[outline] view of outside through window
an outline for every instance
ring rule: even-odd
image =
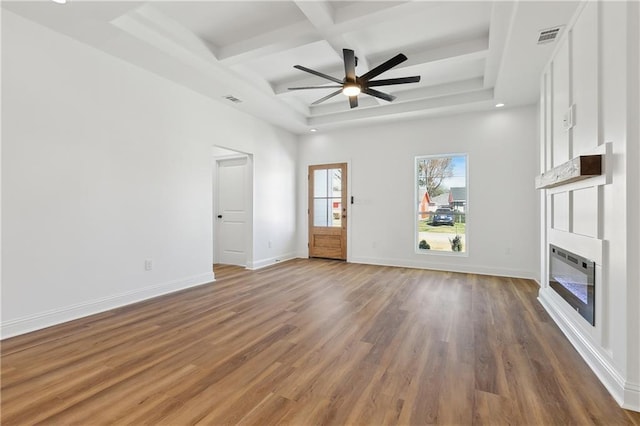
[[[341,220],[342,174],[341,169],[338,168],[334,169],[323,169],[314,171],[314,186],[313,203],[314,227],[340,227],[342,224]]]
[[[431,250],[460,253],[466,251],[466,230],[467,190],[467,155],[447,155],[445,156],[425,156],[416,158],[417,196],[417,247],[420,251]]]

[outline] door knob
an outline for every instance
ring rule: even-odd
[[[220,215],[217,215],[217,218],[221,218],[224,216]]]

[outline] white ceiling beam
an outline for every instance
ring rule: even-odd
[[[307,18],[316,28],[320,29],[328,27],[334,24],[334,12],[330,3],[324,0],[308,1],[302,1],[298,0],[294,2]]]
[[[408,16],[415,14],[422,13],[426,10],[443,6],[440,2],[424,1],[416,1],[394,2],[390,7],[388,2],[362,2],[352,2],[347,6],[336,8],[334,15],[335,24],[331,30],[341,33],[347,33],[359,28],[370,27],[390,21],[395,20],[404,20]]]
[[[157,26],[150,26],[148,20],[138,13],[131,13],[112,20],[111,24],[136,39],[145,43],[145,49],[151,48],[154,55],[157,51],[168,66],[156,69],[150,67],[146,59],[149,55],[134,55],[128,58],[131,62],[192,89],[197,92],[219,101],[226,95],[231,94],[244,101],[232,107],[269,122],[276,123],[286,128],[298,130],[305,128],[306,111],[294,110],[280,99],[275,99],[268,87],[261,86],[257,83],[244,80],[215,60],[211,54],[204,56],[194,51],[163,32],[159,32]],[[187,74],[190,78],[183,78]],[[263,105],[270,105],[265,109]]]
[[[382,8],[378,7],[375,11],[368,13],[362,9],[362,5],[356,4],[339,9],[336,13],[325,9],[332,7],[328,2],[325,6],[321,5],[327,2],[321,1],[319,5],[303,6],[303,13],[308,13],[306,21],[299,22],[253,38],[229,45],[220,47],[217,55],[219,60],[228,65],[233,65],[285,50],[322,40],[328,41],[341,55],[341,45],[340,41],[331,41],[356,28],[383,24],[389,20],[402,19],[408,14],[419,13],[429,8],[438,6],[438,2],[407,2],[395,4],[390,7]],[[330,17],[335,23],[331,25],[325,26]],[[315,1],[307,1],[301,0],[300,3],[315,3]],[[341,17],[339,21],[332,17],[336,14]],[[358,11],[353,13],[347,11]]]
[[[346,96],[342,95],[337,102],[331,102],[324,104],[310,106],[310,117],[316,117],[332,114],[350,111],[350,108],[348,100]],[[377,98],[366,95],[358,95],[358,108],[366,108],[381,105],[376,100]],[[387,101],[381,100],[385,104],[389,103]]]
[[[507,39],[512,30],[512,27],[517,9],[517,2],[500,2],[498,1],[493,3],[492,9],[490,30],[488,42],[489,50],[485,64],[485,74],[484,87],[495,87],[496,82],[502,65]]]
[[[319,34],[332,48],[341,58],[342,56],[342,49],[346,46],[344,41],[342,35],[332,35],[326,30],[334,24],[333,13],[333,8],[330,3],[324,0],[317,0],[313,1],[303,0],[298,0],[294,2],[307,18],[311,24],[315,27]]]
[[[312,1],[304,0],[295,0],[296,4],[309,20],[332,47],[341,58],[343,48],[350,48],[354,50],[358,58],[359,66],[367,72],[370,68],[365,53],[353,40],[348,40],[348,36],[341,31],[336,31],[334,16],[335,12],[333,7],[327,0],[316,0]],[[349,6],[343,9],[350,10],[356,8],[359,12],[350,21],[360,20],[364,19],[367,14],[362,12],[361,3]]]
[[[313,127],[347,121],[352,122],[358,120],[384,116],[391,116],[395,114],[408,114],[415,113],[419,114],[429,110],[445,107],[461,105],[472,103],[490,101],[493,99],[493,89],[482,89],[482,90],[446,96],[418,100],[409,102],[397,103],[391,103],[385,106],[378,106],[374,108],[362,108],[358,107],[347,112],[341,112],[308,118],[308,124]]]
[[[475,91],[483,89],[483,80],[481,77],[478,77],[431,86],[422,87],[415,89],[404,90],[400,92],[393,92],[399,97],[402,102],[428,98],[439,97]]]
[[[213,60],[217,60],[217,55],[218,47],[207,41],[200,38],[170,17],[160,12],[150,4],[146,4],[125,16],[113,19],[110,23],[115,26],[119,26],[122,21],[126,18],[134,19],[140,24],[146,26],[148,30],[154,31],[159,35],[191,51],[196,54]]]
[[[450,95],[468,92],[477,91],[483,89],[483,79],[480,77],[469,79],[414,89],[386,92],[399,96],[393,103],[400,103],[428,98],[440,97]],[[334,102],[310,107],[311,115],[317,116],[340,112],[349,111],[348,103],[339,103]],[[359,98],[359,104],[367,106],[364,102],[370,99],[379,99],[362,94]],[[381,105],[386,105],[389,103],[383,100]]]
[[[403,49],[408,59],[393,69],[399,69],[422,64],[446,61],[449,63],[462,62],[478,59],[486,57],[489,48],[487,35],[482,37],[476,38],[429,49],[418,46],[413,46]],[[382,63],[399,52],[394,51],[389,53],[379,54],[369,58],[369,61],[375,66]]]
[[[314,25],[318,32],[333,49],[339,57],[343,57],[343,48],[350,48],[355,51],[362,66],[363,60],[359,48],[352,43],[348,42],[342,34],[330,30],[334,23],[333,15],[334,11],[330,3],[324,0],[316,0],[312,1],[304,0],[297,0],[295,3],[305,15],[310,22]]]
[[[242,41],[221,47],[218,52],[218,59],[227,65],[232,65],[258,58],[270,54],[274,54],[286,50],[322,40],[323,38],[312,24],[307,21],[302,21],[297,23]]]
[[[324,0],[309,1],[297,0],[296,4],[332,48],[340,57],[343,57],[343,48],[350,48],[354,50],[358,60],[358,70],[361,75],[370,69],[365,53],[358,45],[352,42],[348,42],[342,34],[336,35],[331,33],[330,29],[334,24],[334,10],[330,3]],[[379,104],[385,102],[376,98]]]

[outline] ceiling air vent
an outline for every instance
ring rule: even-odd
[[[543,44],[550,43],[555,41],[560,32],[563,26],[554,27],[542,30],[539,33],[537,44]]]
[[[225,95],[227,96],[223,96],[223,98],[228,100],[234,103],[240,103],[243,101],[239,99],[232,95]]]

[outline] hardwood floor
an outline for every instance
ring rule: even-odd
[[[317,424],[410,425],[522,424],[533,425],[570,424],[640,424],[640,413],[622,411],[537,302],[537,284],[526,280],[343,263],[323,260],[295,260],[254,272],[235,267],[215,265],[217,282],[3,341],[2,346],[2,424],[168,424],[281,424],[300,425]]]

